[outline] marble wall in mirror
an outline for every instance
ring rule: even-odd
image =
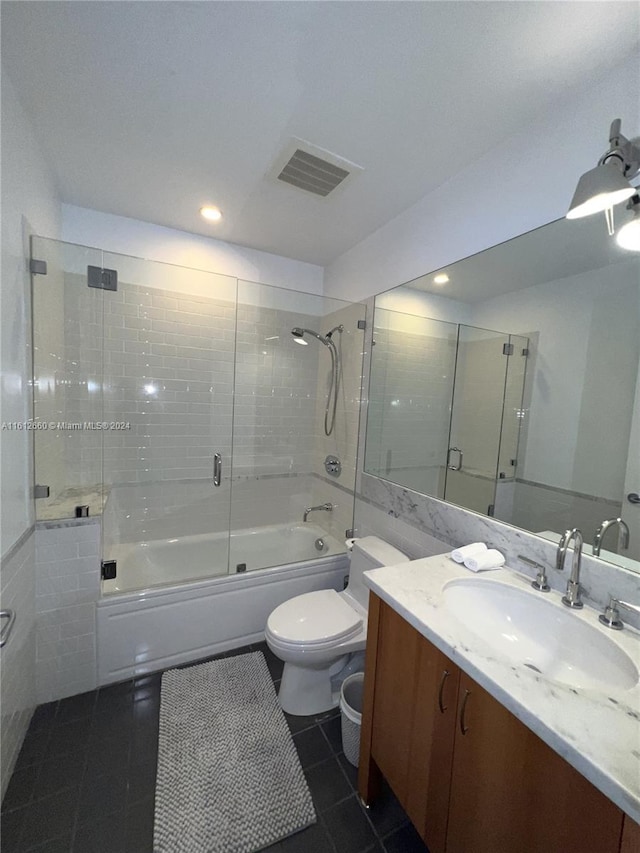
[[[621,517],[630,530],[627,548],[619,525],[610,526],[600,544],[600,557],[640,572],[640,505],[627,496],[640,493],[640,255],[619,248],[608,234],[603,216],[571,221],[560,220],[376,296],[364,466],[367,473],[488,515],[555,541],[566,528],[580,527],[590,551],[602,521]]]

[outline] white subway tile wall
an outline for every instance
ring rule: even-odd
[[[37,703],[35,663],[36,631],[35,598],[35,537],[32,531],[23,542],[2,563],[1,570],[0,605],[2,609],[12,609],[17,616],[7,643],[2,649],[2,677],[0,685],[0,754],[1,782],[0,799],[3,797],[33,712]]]
[[[343,331],[334,333],[333,338],[341,358],[341,372],[335,422],[331,436],[325,436],[324,420],[330,381],[331,360],[328,351],[322,346],[317,367],[317,384],[318,390],[315,401],[313,471],[319,475],[312,480],[312,505],[331,502],[335,506],[331,514],[319,513],[313,519],[340,541],[344,540],[345,530],[353,526],[353,492],[355,480],[362,381],[364,340],[365,332],[358,328],[358,321],[366,319],[366,305],[362,303],[346,306],[330,313],[323,320],[322,333],[343,324]],[[335,478],[325,472],[324,462],[327,455],[334,455],[339,458],[342,468],[340,476]]]
[[[317,317],[280,309],[239,303],[238,307],[235,381],[233,475],[310,472],[312,465],[312,451],[315,434],[315,410],[318,364],[326,354],[323,347],[313,340],[306,348],[297,344],[291,333],[292,328],[300,326],[313,328],[323,321]]]
[[[35,536],[36,546],[36,581],[35,596],[37,625],[35,657],[38,704],[96,689],[96,652],[95,605],[100,595],[100,523],[94,522],[57,527],[38,526]]]
[[[234,452],[235,474],[309,471],[319,352],[311,346],[303,359],[290,333],[292,326],[317,324],[318,318],[296,312],[242,304],[237,308],[237,344],[235,348],[236,310],[233,303],[211,297],[195,297],[122,283],[116,293],[104,292],[104,340],[100,347],[101,329],[94,295],[103,293],[87,288],[78,277],[67,276],[69,303],[66,320],[67,365],[73,377],[75,367],[80,377],[67,390],[67,416],[72,421],[86,421],[99,401],[104,348],[104,410],[97,420],[130,423],[130,429],[109,430],[103,435],[85,432],[70,434],[67,461],[70,484],[86,483],[89,470],[100,483],[100,442],[104,440],[104,481],[111,484],[210,477],[214,451],[230,460],[232,417],[234,421]],[[234,408],[234,357],[236,361]]]

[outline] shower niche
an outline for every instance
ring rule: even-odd
[[[424,317],[385,307],[376,301],[374,320],[365,457],[365,472],[408,488],[492,516],[496,514],[496,502],[508,499],[508,487],[516,477],[529,346],[527,337]]]

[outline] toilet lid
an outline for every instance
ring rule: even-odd
[[[270,615],[268,621],[268,629],[275,638],[285,642],[300,644],[307,644],[346,639],[354,635],[361,629],[363,621],[359,614],[332,588],[299,595],[278,606]]]

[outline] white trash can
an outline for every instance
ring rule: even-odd
[[[342,684],[340,703],[343,750],[346,758],[353,766],[357,767],[359,763],[360,739],[363,701],[364,673],[360,672],[347,677]]]

